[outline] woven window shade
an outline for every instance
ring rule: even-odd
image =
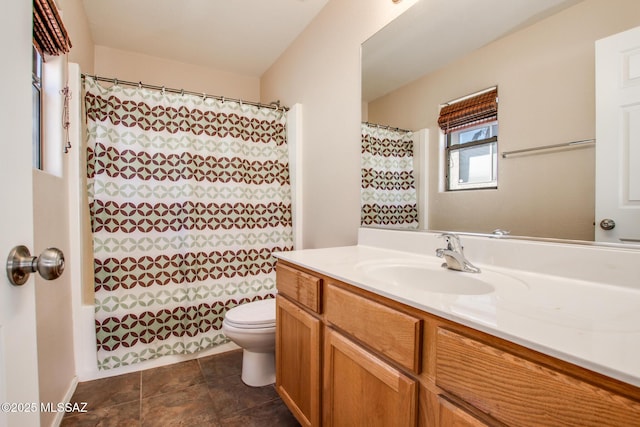
[[[37,50],[43,55],[45,54],[53,56],[68,53],[72,45],[56,6],[54,0],[34,0],[33,5],[33,43]]]
[[[449,133],[467,126],[474,125],[484,122],[496,120],[498,103],[497,98],[498,93],[497,88],[477,95],[445,106],[441,109],[438,121],[438,125],[445,133]]]

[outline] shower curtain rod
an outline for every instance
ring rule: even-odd
[[[404,132],[411,133],[414,131],[407,130],[400,128],[396,127],[392,127],[388,125],[382,125],[368,122],[364,122],[364,124],[375,127],[379,128],[384,129],[399,131]]]
[[[276,111],[281,110],[285,112],[289,110],[289,108],[285,106],[281,106],[279,100],[266,104],[215,95],[211,95],[201,92],[188,91],[181,89],[168,88],[164,86],[151,85],[140,82],[135,82],[120,80],[116,78],[109,78],[85,73],[81,73],[81,78],[90,77],[97,81],[112,83],[114,85],[124,85],[155,90],[183,95],[185,94],[215,99],[223,102],[228,101],[260,107],[269,108],[275,108]]]

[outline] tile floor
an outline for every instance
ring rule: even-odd
[[[70,402],[87,402],[87,413],[68,413],[63,420],[61,426],[201,426],[224,427],[228,426],[261,427],[300,426],[279,397],[273,385],[256,388],[246,386],[240,379],[242,350],[229,352],[152,369],[98,380],[79,383]]]

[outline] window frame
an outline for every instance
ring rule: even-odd
[[[36,48],[32,44],[32,103],[33,101],[32,110],[32,164],[34,169],[43,170],[43,135],[44,103],[43,75],[44,71],[44,58]]]
[[[498,150],[497,148],[499,132],[498,119],[493,120],[464,127],[445,134],[445,142],[444,146],[445,154],[445,191],[462,191],[473,190],[498,189],[498,175],[497,158]],[[475,147],[484,146],[492,147],[495,142],[495,150],[492,150],[491,157],[491,174],[494,180],[481,182],[467,183],[461,183],[453,182],[452,178],[453,162],[451,156],[453,152]],[[452,144],[452,140],[455,135],[472,130],[476,128],[487,127],[491,127],[495,126],[496,133],[490,137],[464,143],[460,143]]]

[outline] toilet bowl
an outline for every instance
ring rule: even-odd
[[[275,320],[276,314],[275,299],[267,299],[239,305],[226,312],[222,326],[223,333],[232,341],[243,349],[242,372],[242,381],[247,385],[257,387],[275,383]]]

